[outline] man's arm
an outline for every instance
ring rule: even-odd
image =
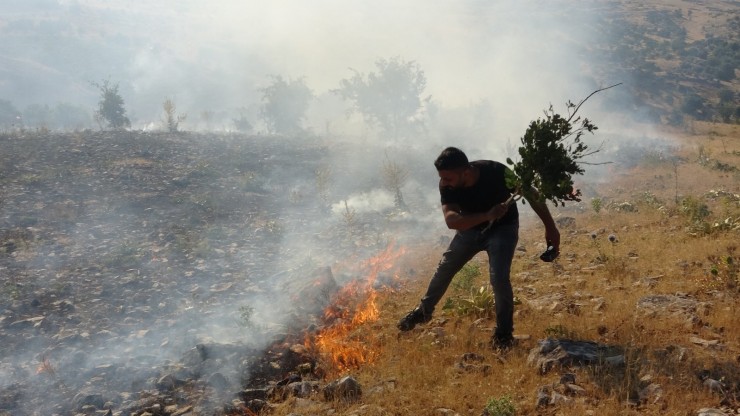
[[[500,204],[496,204],[490,211],[480,213],[461,214],[459,205],[455,204],[444,204],[442,207],[445,222],[448,228],[461,231],[465,231],[483,223],[495,220],[504,216],[508,209],[508,205],[504,203]]]
[[[528,192],[522,192],[523,196],[527,201],[543,223],[545,227],[545,235],[546,241],[549,246],[553,246],[556,252],[559,252],[560,240],[560,234],[552,216],[545,202],[540,199],[539,194],[535,189],[530,188]]]

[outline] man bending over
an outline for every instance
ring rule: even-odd
[[[487,160],[468,161],[467,156],[458,148],[448,147],[439,156],[434,163],[438,173],[442,209],[446,225],[457,231],[448,248],[444,253],[440,262],[419,305],[400,320],[397,326],[402,331],[409,331],[419,324],[429,322],[436,306],[446,291],[452,279],[459,270],[478,253],[485,250],[488,254],[490,281],[494,291],[496,315],[496,326],[492,340],[493,348],[507,349],[513,345],[513,314],[514,300],[510,277],[510,270],[518,238],[519,223],[517,205],[505,203],[515,190],[507,188],[505,177],[506,166],[498,162]],[[545,225],[545,239],[556,255],[559,251],[560,234],[544,201],[540,201],[535,190],[531,189],[521,192]]]

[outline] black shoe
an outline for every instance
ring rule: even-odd
[[[498,336],[494,335],[492,338],[492,349],[500,351],[507,351],[511,349],[517,345],[517,341],[512,335],[506,336]]]
[[[432,317],[431,314],[426,314],[421,306],[419,306],[410,312],[403,318],[398,322],[397,326],[399,330],[403,331],[407,331],[411,330],[418,324],[422,324],[430,321]]]

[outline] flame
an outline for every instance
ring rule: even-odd
[[[326,357],[334,368],[340,373],[373,361],[378,356],[379,351],[368,343],[366,333],[362,332],[362,327],[378,320],[380,315],[377,303],[378,292],[374,287],[380,273],[390,271],[396,267],[396,260],[405,253],[404,247],[396,248],[392,242],[379,254],[362,262],[359,268],[360,273],[364,278],[350,283],[341,288],[334,297],[331,304],[325,308],[323,319],[325,326],[312,340],[307,340],[307,346],[316,348],[321,356]]]

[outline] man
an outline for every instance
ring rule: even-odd
[[[457,231],[441,260],[418,307],[407,314],[397,325],[401,331],[409,331],[419,324],[428,323],[437,304],[444,294],[456,273],[479,252],[484,250],[488,253],[490,281],[494,291],[496,314],[496,326],[492,340],[494,348],[507,349],[513,345],[513,292],[510,280],[510,269],[518,239],[518,211],[515,202],[509,206],[506,202],[515,190],[507,188],[505,178],[506,166],[498,162],[487,160],[469,162],[465,153],[455,147],[448,147],[439,156],[434,163],[439,175],[439,186],[443,214],[447,227]],[[520,191],[545,225],[545,238],[553,253],[559,253],[560,236],[554,221],[544,201],[540,201],[535,189]]]

